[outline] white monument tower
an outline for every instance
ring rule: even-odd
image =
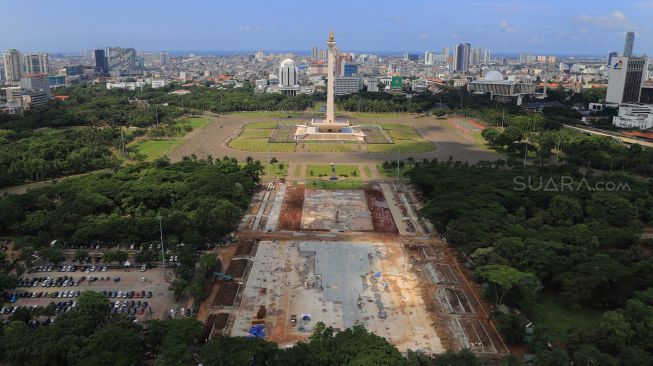
[[[327,95],[326,118],[325,123],[333,123],[335,120],[334,88],[335,80],[335,71],[334,73],[335,65],[335,45],[336,45],[333,32],[331,31],[327,42],[328,50],[328,66],[327,75],[328,79],[327,84]]]

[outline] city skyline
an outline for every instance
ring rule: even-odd
[[[333,16],[329,16],[320,5],[301,3],[297,1],[283,1],[272,7],[266,2],[258,0],[246,3],[209,4],[196,0],[185,3],[183,7],[168,1],[131,3],[121,0],[112,2],[112,9],[130,9],[119,12],[114,18],[101,9],[102,3],[89,4],[74,0],[64,7],[34,1],[14,2],[0,0],[0,9],[13,16],[4,18],[6,28],[21,30],[0,40],[0,49],[16,48],[31,52],[70,53],[113,46],[133,47],[142,50],[200,51],[291,50],[311,50],[311,46],[323,44],[320,35],[332,30],[342,37],[341,49],[364,51],[413,51],[436,50],[461,43],[492,49],[495,54],[527,52],[578,55],[600,55],[622,50],[626,31],[636,32],[634,54],[653,53],[653,33],[650,25],[653,18],[653,2],[636,0],[611,3],[549,1],[545,3],[529,4],[513,1],[464,1],[464,6],[441,2],[413,1],[410,6],[397,7],[395,2],[349,3],[338,0],[332,2]],[[38,29],[25,27],[35,21],[41,25]]]

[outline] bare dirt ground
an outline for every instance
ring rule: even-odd
[[[278,226],[279,230],[301,230],[301,225],[305,190],[303,186],[298,186],[288,186],[286,190],[286,194],[281,211]]]
[[[377,184],[371,187],[364,189],[365,194],[369,208],[371,212],[374,226],[374,231],[379,232],[384,232],[397,233],[398,231],[393,219],[388,203],[385,198],[381,189]]]

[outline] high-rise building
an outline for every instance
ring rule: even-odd
[[[358,65],[355,63],[347,62],[343,62],[341,66],[341,71],[340,75],[341,75],[345,77],[351,77],[356,75],[354,74],[358,74]]]
[[[607,65],[609,68],[612,64],[613,57],[614,58],[618,56],[618,53],[615,51],[608,53],[608,58]]]
[[[410,55],[408,51],[406,51],[405,53],[404,51],[403,57],[403,61],[409,61],[410,59]]]
[[[116,75],[129,75],[142,73],[142,71],[137,68],[136,51],[134,48],[126,48],[114,47],[107,49],[107,60],[109,72]]]
[[[264,51],[262,50],[260,50],[255,53],[255,58],[256,60],[260,60],[264,59]]]
[[[24,55],[23,60],[23,73],[28,74],[40,74],[42,73],[47,74],[49,70],[48,65],[48,54],[43,53],[39,54],[30,54]]]
[[[486,49],[483,53],[483,57],[482,60],[483,64],[490,64],[491,62],[491,51]]]
[[[279,70],[279,88],[282,93],[287,94],[295,95],[299,89],[298,76],[298,70],[293,60],[291,59],[286,59],[281,62]]]
[[[109,73],[108,62],[105,54],[105,50],[101,49],[97,49],[93,51],[93,52],[95,64],[95,73],[99,75],[106,75]]]
[[[633,52],[634,44],[635,33],[631,31],[626,33],[625,45],[624,47],[623,56],[628,57],[629,57],[633,56]]]
[[[19,51],[15,49],[6,49],[3,53],[3,59],[4,65],[5,81],[10,83],[14,82],[19,82],[21,78],[22,74],[22,59],[21,55]]]
[[[317,60],[318,58],[318,50],[317,46],[313,46],[311,52],[311,57],[313,60]]]
[[[645,57],[614,57],[613,63],[610,67],[608,76],[609,78],[606,100],[607,103],[619,104],[628,103],[639,103],[642,86],[648,66],[648,59]]]
[[[460,44],[455,47],[454,52],[454,70],[463,73],[469,72],[470,56],[470,44],[466,43],[464,44]]]
[[[424,64],[427,65],[434,65],[435,63],[435,53],[431,51],[426,51],[424,57]]]
[[[168,65],[170,61],[170,57],[169,53],[165,51],[161,51],[159,54],[159,58],[161,66],[162,65]]]
[[[23,108],[27,109],[35,107],[39,107],[45,105],[49,99],[51,99],[50,85],[47,74],[39,73],[41,74],[24,74],[20,80],[20,86],[25,92],[23,99]]]
[[[450,59],[449,61],[450,55],[450,47],[444,47],[443,50],[443,57],[445,58],[445,62],[447,65],[450,64]]]

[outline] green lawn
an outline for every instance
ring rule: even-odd
[[[408,115],[407,114],[393,113],[381,113],[361,112],[357,112],[353,113],[354,118],[363,119],[386,119],[397,118]]]
[[[421,136],[414,130],[410,131],[411,130],[402,130],[397,129],[393,130],[387,130],[388,133],[393,140],[422,140]]]
[[[372,175],[370,167],[368,165],[364,165],[363,169],[365,174],[366,178],[371,178]]]
[[[377,164],[377,169],[382,177],[389,178],[395,178],[397,175],[397,170],[396,168],[392,169],[384,169],[382,164],[378,163],[380,164]],[[413,168],[414,167],[405,165],[402,167],[400,167],[399,171],[400,177],[404,177],[406,173],[413,169]]]
[[[242,131],[242,132],[238,137],[238,139],[265,138],[269,138],[272,134],[273,130],[271,129],[246,129]]]
[[[295,143],[269,143],[267,138],[262,138],[244,139],[238,138],[230,142],[230,146],[233,148],[246,151],[259,152],[295,152]]]
[[[370,144],[367,146],[370,153],[395,153],[399,151],[401,153],[415,153],[426,152],[434,150],[434,146],[430,143],[426,141],[400,140],[395,140],[393,144]]]
[[[280,122],[274,122],[270,121],[272,122],[266,122],[250,123],[243,126],[244,131],[245,130],[252,129],[272,129],[276,128],[279,123]]]
[[[340,180],[336,181],[318,180],[313,180],[306,183],[307,188],[332,189],[360,189],[363,187],[363,183],[361,181],[351,180]]]
[[[269,166],[269,170],[270,176],[275,177],[284,177],[288,175],[288,163],[284,163],[268,164],[270,165],[264,163],[263,166],[263,171],[265,176],[268,177],[268,168]]]
[[[169,140],[148,140],[140,142],[134,145],[137,152],[146,156],[146,161],[151,161],[167,153],[173,149],[180,141],[179,139],[173,139]]]
[[[326,164],[322,165],[318,165],[308,164],[306,172],[307,176],[312,177],[316,177],[323,176],[330,177],[332,173],[332,169],[331,166]],[[335,165],[335,171],[337,176],[346,176],[355,178],[360,177],[360,173],[356,165]]]
[[[595,327],[602,313],[600,311],[591,309],[585,309],[578,311],[571,310],[567,305],[563,299],[552,294],[543,293],[540,298],[536,303],[531,320],[535,326],[542,325],[551,330],[556,339],[560,340],[564,339],[567,331],[573,327],[586,327],[591,328]]]
[[[204,127],[210,123],[211,122],[207,119],[198,117],[188,117],[184,118],[181,118],[177,123],[177,125],[182,126],[189,126],[193,128],[194,129],[199,129]]]
[[[312,144],[308,144],[309,150],[311,152],[353,152],[354,144],[348,144],[326,143],[314,143]]]
[[[300,177],[301,175],[301,170],[302,166],[301,164],[297,164],[295,167],[294,173],[294,177]]]
[[[409,125],[393,123],[380,123],[379,126],[386,130],[394,130],[411,131],[415,131],[415,128]]]

